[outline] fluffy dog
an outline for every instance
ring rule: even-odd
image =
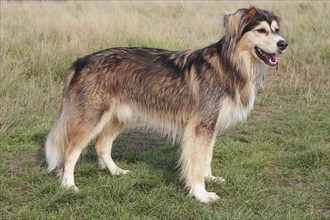
[[[61,172],[61,183],[62,187],[77,189],[74,180],[74,167],[82,151],[93,138],[97,138],[96,149],[101,167],[109,170],[112,175],[123,174],[130,172],[117,167],[111,156],[112,144],[126,123],[133,118],[144,120],[149,126],[159,128],[163,131],[179,137],[181,154],[179,161],[181,176],[190,194],[198,200],[205,203],[214,201],[220,198],[213,192],[206,192],[204,180],[224,181],[221,177],[213,177],[211,170],[211,164],[213,147],[218,132],[239,121],[245,120],[254,106],[257,83],[263,84],[268,68],[278,68],[279,60],[276,54],[284,51],[288,44],[279,34],[279,17],[268,11],[252,7],[248,9],[240,9],[233,13],[224,15],[224,36],[220,41],[202,49],[182,51],[171,51],[162,49],[142,48],[111,48],[88,55],[75,61],[67,72],[60,115],[49,133],[45,148],[49,172],[58,168]]]

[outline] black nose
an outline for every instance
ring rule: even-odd
[[[284,50],[285,50],[288,45],[288,43],[286,42],[287,41],[281,40],[277,42],[277,45],[279,49],[283,51]]]

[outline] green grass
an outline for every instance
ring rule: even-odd
[[[116,46],[138,46],[161,47],[177,50],[205,46],[219,39],[219,12],[250,6],[246,3],[218,2],[197,2],[193,3],[161,2],[148,3],[90,2],[42,2],[1,2],[1,21],[0,121],[0,219],[300,219],[330,219],[330,173],[329,60],[329,2],[256,2],[256,6],[278,11],[282,16],[283,24],[282,35],[289,43],[288,51],[281,58],[281,66],[278,72],[270,72],[265,88],[258,92],[256,107],[248,121],[231,128],[217,138],[212,166],[214,174],[226,178],[226,184],[207,183],[207,189],[220,195],[220,200],[211,204],[202,204],[188,197],[183,185],[179,179],[176,164],[178,157],[178,144],[172,144],[158,134],[142,131],[138,128],[127,128],[115,142],[114,158],[122,168],[132,170],[130,174],[122,176],[111,176],[108,172],[99,170],[93,143],[83,155],[76,166],[75,179],[80,191],[76,193],[61,189],[56,173],[47,173],[43,147],[48,132],[58,113],[65,71],[76,58],[100,49]]]

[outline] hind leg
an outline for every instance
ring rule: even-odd
[[[83,149],[87,147],[88,143],[102,130],[111,117],[112,111],[107,111],[109,112],[104,112],[101,118],[94,117],[98,114],[84,114],[85,117],[73,118],[72,117],[69,123],[68,132],[68,144],[65,150],[63,163],[61,183],[62,187],[68,188],[72,188],[76,191],[79,189],[75,186],[74,177],[74,169],[76,164]]]
[[[119,134],[123,126],[123,123],[119,122],[117,118],[114,117],[102,131],[99,136],[95,146],[99,159],[99,163],[102,170],[103,169],[107,168],[110,172],[112,175],[125,174],[129,172],[128,170],[124,170],[118,167],[113,160],[111,156],[111,154],[113,142],[117,137]]]
[[[64,162],[63,167],[61,171],[61,186],[68,189],[74,189],[72,190],[78,191],[78,189],[75,184],[74,179],[74,169],[77,162],[82,151],[87,145],[89,141],[92,137],[90,139],[86,139],[86,136],[80,135],[76,136],[73,140],[69,141],[68,147],[65,152]],[[75,141],[80,137],[85,140],[79,142]]]
[[[71,152],[70,152],[66,158],[62,169],[61,186],[68,189],[72,189],[76,191],[78,191],[78,189],[75,184],[74,179],[74,171],[75,165],[77,161],[78,160],[82,150],[82,149],[77,148],[79,149],[75,149]]]

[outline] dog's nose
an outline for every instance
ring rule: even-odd
[[[277,42],[277,45],[279,49],[283,51],[284,50],[285,50],[288,45],[288,43],[286,42],[287,41],[281,40]]]

